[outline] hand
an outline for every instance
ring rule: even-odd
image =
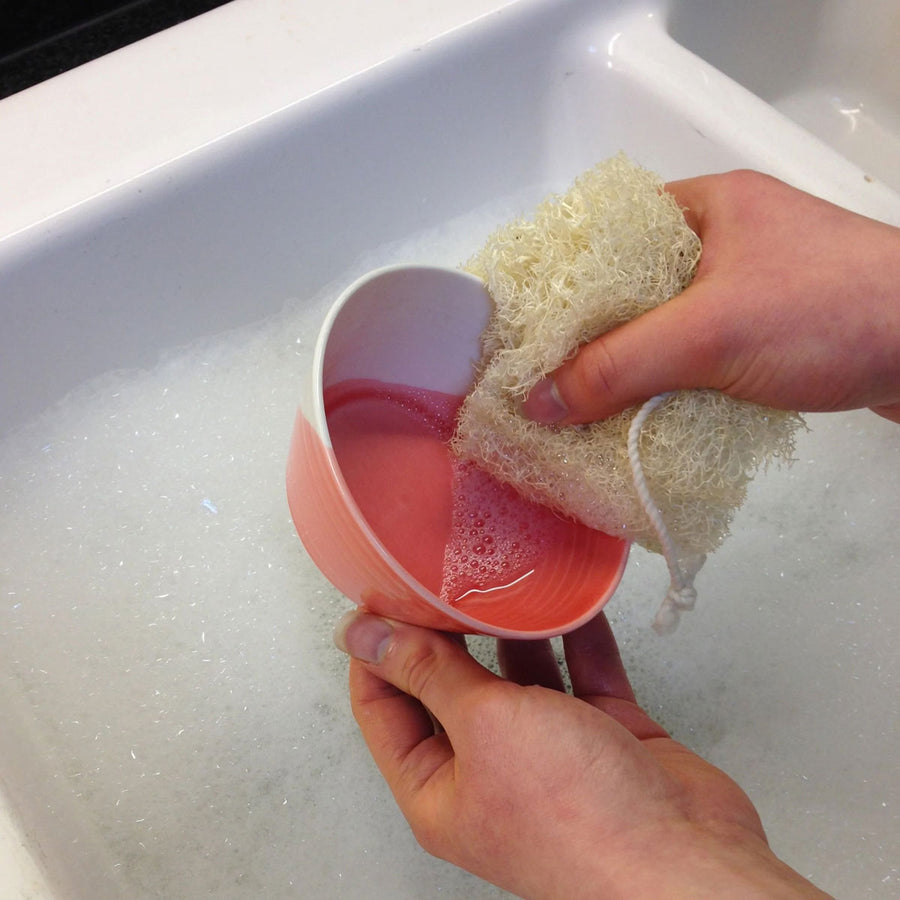
[[[770,853],[754,806],[732,780],[672,739],[637,706],[609,626],[602,616],[563,639],[575,697],[565,694],[549,642],[499,642],[498,653],[507,681],[490,673],[469,656],[461,641],[432,631],[354,611],[343,620],[335,634],[336,645],[353,655],[349,677],[352,708],[370,750],[419,842],[427,850],[525,898],[584,898],[825,897]]]
[[[694,283],[672,300],[588,344],[558,370],[534,388],[523,406],[524,414],[542,423],[576,424],[602,419],[671,389],[714,388],[743,399],[778,408],[805,411],[829,411],[868,407],[900,423],[900,229],[852,213],[758,173],[745,171],[673,182],[665,187],[685,209],[688,223],[702,239],[703,251]]]

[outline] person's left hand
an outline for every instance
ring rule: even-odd
[[[354,611],[341,622],[334,636],[338,647],[352,654],[350,681],[352,708],[371,752],[420,844],[428,851],[524,897],[777,897],[823,896],[770,853],[755,807],[731,779],[672,739],[637,706],[606,619],[602,616],[563,639],[574,696],[566,695],[550,642],[499,642],[498,653],[506,679],[495,676],[468,655],[462,642],[436,632]]]

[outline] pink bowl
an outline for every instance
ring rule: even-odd
[[[295,422],[287,466],[287,495],[296,529],[311,558],[332,583],[353,601],[387,617],[444,630],[531,639],[562,634],[593,618],[612,595],[622,577],[629,547],[627,542],[583,527],[573,533],[572,543],[553,560],[552,587],[536,596],[527,583],[482,597],[465,608],[446,602],[411,575],[387,548],[365,518],[348,487],[334,451],[324,400],[327,389],[352,379],[371,379],[463,396],[470,389],[480,354],[480,336],[492,312],[491,298],[479,279],[455,270],[418,266],[393,266],[371,272],[348,287],[329,312],[321,330]]]

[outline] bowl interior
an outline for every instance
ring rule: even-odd
[[[425,265],[397,265],[364,276],[349,288],[326,320],[320,335],[316,374],[325,390],[342,381],[358,378],[401,384],[453,394],[464,394],[471,386],[481,353],[480,335],[488,323],[492,310],[492,300],[480,280],[461,271]]]
[[[532,504],[523,503],[512,490],[488,481],[476,483],[447,447],[457,407],[473,383],[481,350],[480,336],[493,310],[490,297],[479,279],[459,271],[423,266],[393,266],[362,277],[347,289],[326,318],[318,343],[312,378],[318,383],[312,412],[324,444],[332,451],[337,490],[328,493],[323,502],[345,506],[359,530],[377,552],[376,560],[344,539],[345,559],[342,566],[307,519],[318,512],[300,503],[296,455],[292,452],[287,485],[298,530],[311,554],[334,582],[356,600],[408,621],[429,625],[436,613],[450,618],[453,627],[512,637],[532,637],[563,633],[592,617],[611,596],[621,576],[628,551],[627,543],[560,519]],[[469,580],[452,597],[446,594],[448,553],[460,553],[465,516],[488,530],[487,556],[479,560],[482,573],[490,567],[491,574],[471,580],[472,559],[465,560]],[[510,564],[504,555],[512,545],[537,555],[537,546],[520,523],[521,542],[511,540],[510,507],[531,523],[529,534],[543,521],[539,566],[524,565],[500,577]],[[348,569],[371,567],[371,584],[377,584],[384,565],[393,569],[403,585],[397,590],[380,593],[356,581]],[[471,510],[489,503],[494,519],[486,526]],[[304,442],[312,458],[320,452],[301,428],[293,440]],[[534,574],[550,566],[544,589],[536,592]],[[470,552],[483,553],[486,548],[475,542]]]

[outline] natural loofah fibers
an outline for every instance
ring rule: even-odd
[[[518,409],[534,384],[574,354],[579,346],[679,294],[692,280],[702,250],[673,197],[663,191],[661,179],[619,155],[581,175],[566,194],[545,199],[530,220],[516,221],[498,229],[465,267],[484,281],[495,303],[494,315],[483,336],[483,358],[479,376],[460,412],[453,448],[528,497],[605,532],[624,537],[666,554],[674,584],[656,624],[663,631],[675,626],[678,610],[693,605],[692,579],[705,554],[719,546],[755,472],[771,460],[791,458],[795,431],[802,421],[798,414],[761,407],[710,390],[684,391],[656,398],[641,411],[634,408],[604,421],[585,426],[549,428],[524,419]]]

